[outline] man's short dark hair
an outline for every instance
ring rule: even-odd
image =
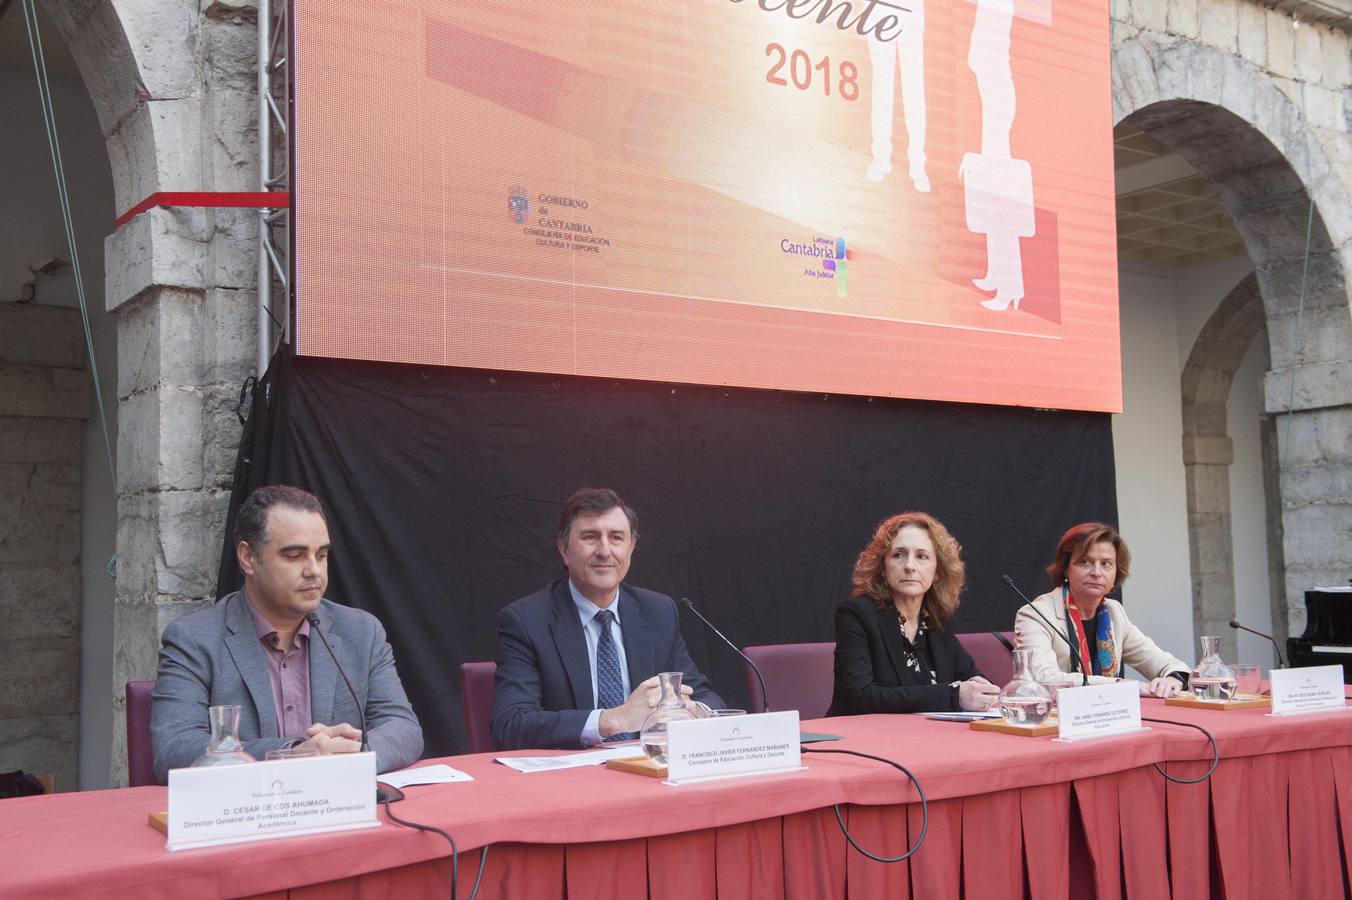
[[[247,543],[252,548],[258,548],[268,539],[267,528],[268,513],[270,509],[280,507],[317,514],[326,521],[323,507],[317,497],[299,488],[286,485],[269,485],[255,489],[241,506],[237,515],[234,534],[236,546],[241,542]]]
[[[560,516],[558,538],[560,544],[567,545],[571,523],[580,515],[599,515],[617,507],[623,511],[628,521],[631,533],[630,540],[635,542],[638,536],[637,519],[636,514],[615,491],[607,488],[582,488],[573,494],[564,504]]]

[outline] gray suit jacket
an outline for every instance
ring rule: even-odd
[[[163,784],[170,769],[189,766],[205,752],[210,739],[208,706],[241,705],[239,736],[247,751],[258,759],[288,742],[279,736],[271,684],[262,647],[242,593],[237,592],[220,599],[213,607],[175,619],[164,631],[153,698],[151,729],[156,779]],[[404,693],[382,625],[369,613],[323,600],[317,612],[321,628],[364,703],[370,749],[375,752],[379,773],[404,767],[420,758],[423,746],[422,731]],[[308,651],[312,720],[330,725],[345,722],[360,728],[359,712],[328,651],[316,635]]]

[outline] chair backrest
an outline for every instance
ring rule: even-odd
[[[482,753],[494,750],[491,728],[491,715],[495,686],[496,663],[491,661],[465,662],[460,665],[460,680],[462,711],[469,743],[469,753]]]
[[[798,709],[802,720],[821,718],[826,715],[832,700],[834,642],[747,646],[743,651],[761,669],[774,711]],[[751,712],[758,713],[765,710],[765,700],[754,672],[748,665],[746,673]]]
[[[974,632],[955,635],[972,658],[980,672],[990,681],[998,686],[1003,686],[1011,680],[1013,671],[1012,648],[1014,637],[1014,632]]]
[[[158,784],[155,775],[150,725],[151,717],[152,693],[155,682],[151,681],[128,681],[125,686],[125,715],[129,785],[133,787]]]

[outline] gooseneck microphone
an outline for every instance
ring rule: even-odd
[[[312,633],[318,634],[352,696],[357,709],[360,723],[361,735],[360,747],[362,752],[369,751],[368,730],[363,705],[349,677],[321,629],[318,614],[311,612],[304,617],[310,625]],[[403,793],[396,788],[377,784],[377,802],[395,802],[404,798]]]
[[[679,602],[692,613],[706,626],[711,630],[748,664],[756,676],[761,690],[764,710],[766,712],[771,711],[764,678],[758,666],[727,637],[695,608],[691,600],[687,597],[682,597]]]
[[[1278,668],[1286,668],[1281,652],[1280,646],[1276,639],[1271,635],[1246,626],[1234,619],[1230,619],[1228,624],[1233,629],[1245,631],[1265,639],[1271,643],[1277,658],[1278,664]]]
[[[1005,573],[1000,579],[1023,601],[1023,605],[1029,609],[1048,626],[1052,633],[1061,638],[1070,650],[1069,656],[1072,670],[1082,676],[1082,683],[1087,683],[1086,674],[1082,670],[1079,654],[1067,635],[1057,628],[1033,603],[1017,586],[1012,578]]]
[[[329,654],[351,694],[358,711],[361,730],[361,752],[369,751],[366,722],[363,706],[344,668],[334,653],[321,628],[318,615],[312,612],[305,616],[306,620],[310,625],[312,633],[317,633]]]

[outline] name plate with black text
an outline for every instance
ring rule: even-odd
[[[1131,681],[1109,684],[1093,684],[1081,687],[1058,689],[1057,696],[1059,723],[1059,734],[1057,740],[1070,741],[1128,733],[1142,730],[1139,687]]]
[[[169,772],[167,848],[171,851],[297,835],[378,826],[375,792],[376,772],[375,753],[366,752],[226,766],[176,769]]]
[[[1272,700],[1271,715],[1278,716],[1348,709],[1345,699],[1344,672],[1342,664],[1288,669],[1272,669],[1269,674]]]
[[[675,785],[711,779],[802,770],[798,711],[791,710],[740,716],[674,721],[668,727],[668,776],[665,783]]]

